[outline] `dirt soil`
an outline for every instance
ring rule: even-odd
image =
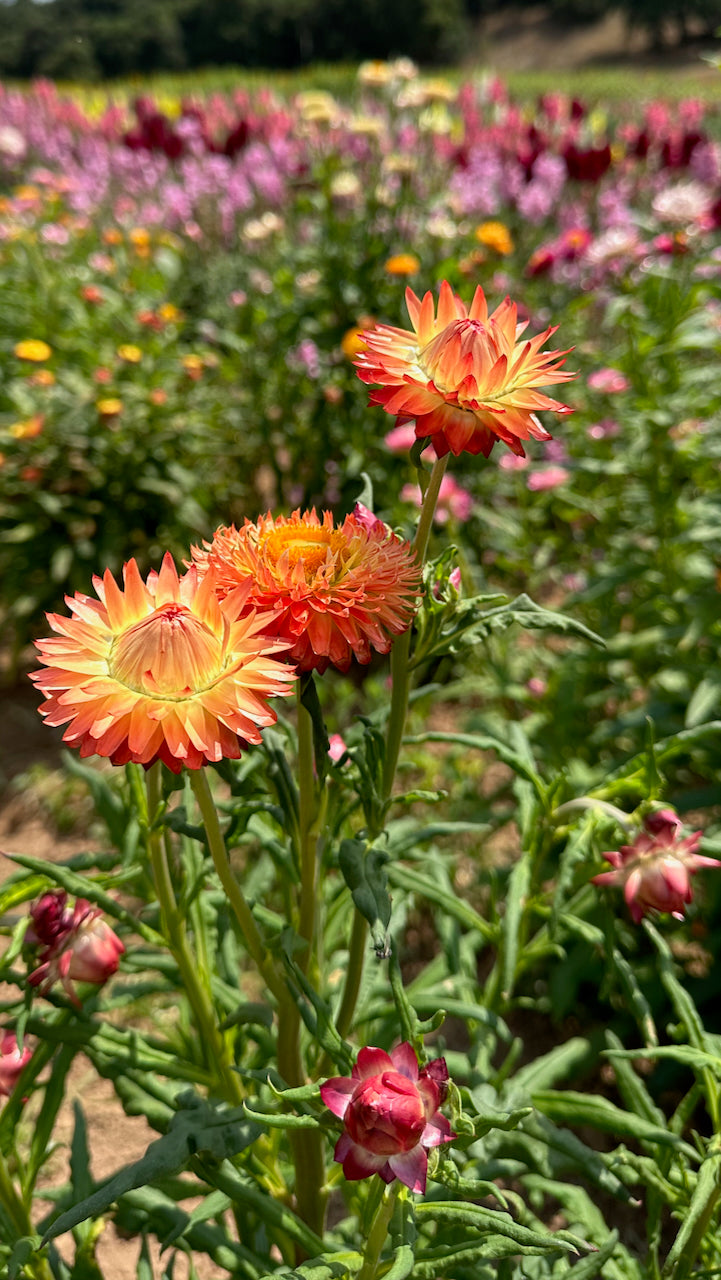
[[[647,39],[640,33],[630,33],[617,13],[589,26],[558,26],[543,9],[509,7],[503,12],[488,17],[481,25],[481,58],[496,72],[553,69],[568,71],[595,66],[633,65],[671,70],[675,67],[699,69],[699,52],[708,52],[709,41],[660,55],[650,50]],[[59,861],[88,846],[87,836],[59,836],[52,819],[30,787],[17,787],[29,768],[40,763],[51,771],[60,768],[60,732],[45,728],[36,712],[38,698],[27,680],[14,690],[0,690],[0,850],[24,853]],[[72,1098],[81,1096],[91,1139],[92,1170],[97,1179],[138,1158],[155,1135],[141,1119],[125,1117],[108,1082],[96,1079],[88,1061],[80,1056],[71,1076],[67,1098],[54,1136],[58,1146],[47,1166],[48,1184],[64,1182],[66,1175],[68,1146],[72,1130]],[[119,1239],[111,1225],[106,1229],[98,1249],[98,1261],[107,1280],[135,1280],[139,1242]],[[215,1280],[228,1274],[202,1259],[195,1263],[201,1280]],[[0,884],[12,871],[12,864],[0,856]],[[153,1275],[160,1280],[163,1266],[156,1248],[153,1255]],[[187,1280],[187,1269],[182,1258],[175,1272],[175,1280]],[[709,77],[719,73],[708,67]]]

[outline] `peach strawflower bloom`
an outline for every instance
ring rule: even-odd
[[[214,570],[220,595],[250,581],[248,606],[273,611],[272,633],[287,639],[290,657],[302,671],[324,671],[330,664],[345,672],[354,657],[361,663],[370,662],[372,650],[387,654],[394,636],[407,630],[416,611],[421,572],[409,543],[400,540],[380,521],[357,510],[336,527],[331,512],[325,512],[321,521],[314,510],[274,518],[269,514],[254,523],[247,520],[242,528],[219,528],[210,544],[192,550],[200,569]]]
[[[170,554],[166,554],[159,574],[152,570],[144,584],[134,559],[125,566],[123,591],[109,571],[92,581],[99,599],[79,594],[66,599],[72,616],[47,615],[55,636],[36,642],[45,668],[31,676],[48,701],[39,710],[49,725],[68,724],[62,741],[79,748],[81,756],[100,755],[119,765],[134,761],[147,767],[161,759],[173,772],[239,756],[246,743],[260,743],[260,729],[276,722],[276,713],[265,704],[270,695],[287,695],[294,673],[288,664],[269,656],[286,648],[266,635],[268,619],[252,610],[238,616],[247,603],[250,584],[227,594],[221,604],[217,596],[215,574],[207,571],[201,582],[194,566],[180,579]]]
[[[402,424],[414,419],[417,439],[430,437],[439,458],[450,452],[488,455],[499,438],[516,454],[524,456],[523,441],[531,437],[545,441],[551,438],[536,416],[536,411],[546,409],[562,414],[571,412],[570,407],[539,392],[538,387],[574,378],[574,373],[560,371],[566,351],[540,352],[541,345],[556,331],[554,326],[524,342],[518,341],[528,322],[517,324],[517,307],[508,296],[489,316],[483,288],[477,288],[469,309],[446,282],[442,282],[437,312],[430,291],[420,301],[409,287],[405,295],[413,331],[382,324],[364,334],[366,348],[354,361],[363,382],[382,384],[370,394],[370,404],[380,404]]]
[[[45,341],[37,339],[25,339],[17,343],[14,348],[14,353],[17,358],[33,362],[40,363],[50,358],[52,354],[52,349]]]

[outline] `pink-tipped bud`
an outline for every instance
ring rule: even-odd
[[[681,821],[671,809],[661,809],[646,816],[643,829],[636,837],[633,843],[603,854],[613,869],[592,878],[594,884],[622,888],[632,918],[636,924],[651,911],[669,913],[678,919],[683,919],[686,907],[693,899],[691,878],[701,867],[720,867],[720,861],[697,854],[702,832],[697,831],[684,838],[680,837]]]
[[[0,1038],[0,1096],[10,1096],[24,1067],[33,1054],[26,1044],[21,1052],[14,1032],[6,1031]]]
[[[102,917],[102,912],[83,899],[78,899],[72,909],[65,906],[67,896],[63,890],[55,890],[43,895],[30,909],[32,924],[25,938],[30,942],[44,945],[38,956],[40,963],[29,975],[28,981],[45,995],[58,979],[75,1005],[80,1004],[73,983],[78,981],[101,986],[117,971],[120,957],[125,950],[124,945]]]

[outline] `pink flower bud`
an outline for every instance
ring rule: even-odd
[[[20,1053],[15,1033],[7,1030],[0,1038],[0,1096],[10,1096],[24,1067],[33,1054],[26,1043]]]
[[[413,1191],[425,1191],[427,1171],[427,1149],[454,1138],[449,1122],[438,1110],[447,1093],[448,1073],[444,1059],[436,1059],[420,1070],[414,1049],[409,1042],[404,1042],[389,1054],[381,1049],[369,1047],[361,1050],[351,1076],[330,1079],[321,1086],[321,1096],[325,1105],[344,1122],[344,1131],[335,1147],[335,1160],[341,1164],[347,1180],[359,1180],[378,1172],[387,1184],[397,1178]]]
[[[693,896],[690,879],[701,867],[719,867],[720,861],[697,854],[702,832],[698,831],[679,839],[682,823],[671,809],[662,809],[646,816],[643,829],[631,844],[602,854],[614,869],[591,878],[594,884],[622,888],[632,919],[637,923],[652,910],[668,913],[678,919],[683,919],[686,905],[691,902]]]
[[[88,900],[78,899],[73,909],[66,907],[67,894],[62,890],[54,890],[42,895],[30,909],[31,923],[25,939],[32,944],[41,944],[43,948],[38,957],[40,964],[29,975],[29,982],[45,994],[58,979],[75,1005],[81,1004],[73,985],[75,981],[102,985],[117,971],[119,959],[126,948],[103,918],[100,910],[92,907]]]
[[[630,386],[628,379],[618,370],[610,367],[603,367],[590,374],[588,378],[588,387],[604,394],[616,394],[628,390]]]

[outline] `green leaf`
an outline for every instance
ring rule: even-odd
[[[244,1108],[246,1115],[252,1120],[268,1128],[287,1129],[322,1129],[321,1121],[316,1117],[309,1115],[300,1115],[288,1113],[268,1113],[255,1110],[246,1101]]]
[[[340,869],[357,909],[370,925],[373,944],[379,955],[386,956],[389,952],[388,926],[391,918],[391,903],[387,886],[387,878],[384,868],[388,856],[385,850],[359,839],[349,838],[342,841],[338,854]]]
[[[40,1236],[35,1236],[24,1237],[16,1241],[8,1260],[6,1276],[8,1280],[17,1280],[26,1264],[30,1262],[37,1254],[40,1247]]]
[[[392,884],[416,894],[435,904],[443,911],[468,928],[476,931],[487,940],[497,940],[497,930],[468,904],[433,880],[415,870],[393,862],[388,868],[388,877]]]
[[[434,1201],[419,1203],[414,1210],[419,1226],[428,1221],[472,1228],[475,1232],[505,1236],[515,1244],[546,1252],[579,1253],[576,1244],[564,1238],[564,1232],[542,1233],[517,1223],[505,1212],[485,1208],[476,1205]]]
[[[260,1132],[259,1128],[246,1120],[242,1108],[232,1111],[217,1109],[194,1094],[184,1094],[183,1109],[177,1111],[166,1135],[151,1143],[142,1159],[122,1168],[91,1195],[56,1219],[45,1234],[44,1243],[71,1229],[87,1219],[101,1215],[126,1192],[182,1170],[196,1154],[207,1154],[217,1161],[239,1153],[254,1142]]]
[[[55,1060],[50,1077],[45,1087],[42,1107],[35,1123],[33,1135],[25,1177],[25,1188],[28,1193],[33,1189],[39,1172],[48,1155],[54,1126],[57,1115],[64,1098],[66,1079],[77,1052],[76,1046],[66,1044],[60,1049]]]
[[[526,851],[516,863],[509,878],[503,922],[502,945],[503,964],[502,973],[502,995],[504,999],[509,1000],[514,989],[523,914],[530,887],[533,856],[530,851]]]
[[[721,699],[721,680],[716,676],[707,676],[694,690],[686,710],[685,723],[687,728],[694,728],[708,719],[709,713],[715,712]]]
[[[428,742],[445,742],[483,752],[492,751],[516,773],[530,781],[540,798],[545,798],[545,790],[542,780],[524,753],[514,749],[505,742],[489,733],[479,734],[456,733],[440,731],[430,731],[425,733],[408,737],[403,740],[410,744],[420,744]]]
[[[663,1127],[654,1124],[642,1117],[629,1113],[602,1096],[568,1091],[539,1090],[532,1093],[532,1101],[535,1107],[552,1120],[575,1126],[587,1125],[615,1136],[671,1147],[683,1152],[695,1164],[700,1158],[696,1150]]]
[[[684,1214],[680,1230],[666,1258],[662,1272],[662,1280],[685,1280],[692,1272],[700,1248],[706,1235],[721,1194],[721,1155],[717,1152],[707,1157],[701,1166],[691,1200]]]
[[[308,713],[311,719],[313,732],[313,745],[317,776],[321,782],[328,768],[329,740],[315,683],[312,672],[305,672],[300,679],[300,698],[301,704]]]

